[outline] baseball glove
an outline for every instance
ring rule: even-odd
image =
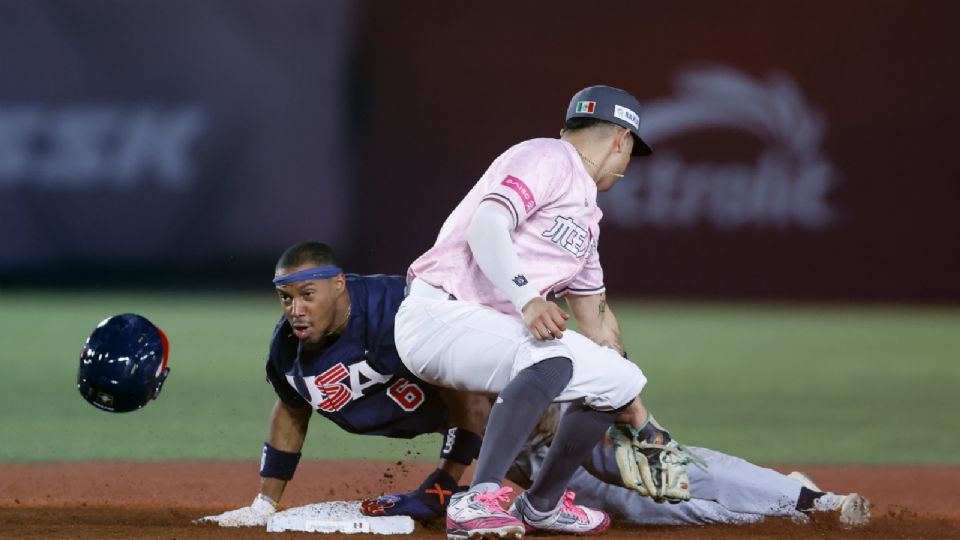
[[[615,450],[616,459],[624,486],[642,495],[650,497],[659,502],[668,501],[676,504],[690,499],[690,485],[687,470],[688,464],[693,460],[698,466],[705,467],[705,462],[689,452],[686,448],[670,438],[669,434],[658,425],[651,416],[649,424],[642,429],[638,429],[628,424],[614,424],[609,431]]]

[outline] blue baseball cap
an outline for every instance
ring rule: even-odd
[[[632,155],[640,155],[644,156],[652,154],[652,149],[639,135],[641,107],[637,99],[627,92],[617,88],[601,85],[597,85],[582,89],[574,95],[568,107],[565,120],[579,117],[603,120],[628,129],[634,137],[634,143]]]

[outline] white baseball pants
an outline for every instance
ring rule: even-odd
[[[554,357],[567,357],[573,362],[573,378],[555,402],[583,400],[588,406],[600,410],[610,410],[624,406],[640,393],[647,380],[637,366],[610,348],[600,346],[577,332],[566,330],[561,339],[538,341],[529,332],[521,320],[476,303],[450,300],[448,293],[421,280],[415,280],[411,285],[410,293],[401,305],[395,320],[395,343],[402,361],[409,370],[426,382],[438,386],[497,395],[519,371],[540,361]]]

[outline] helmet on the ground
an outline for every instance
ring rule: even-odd
[[[142,316],[128,313],[112,316],[99,323],[85,343],[80,355],[80,365],[77,378],[77,386],[83,398],[96,407],[111,412],[127,412],[141,408],[158,396],[170,370],[167,365],[169,348],[166,336],[158,327]]]

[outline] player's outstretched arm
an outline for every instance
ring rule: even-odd
[[[690,499],[687,465],[692,458],[655,420],[638,396],[618,415],[615,425],[610,429],[623,485],[641,494],[658,500],[683,501]],[[626,356],[617,319],[606,303],[605,294],[584,296],[567,295],[567,301],[582,333],[601,345],[608,346]]]
[[[312,412],[311,407],[297,407],[289,405],[278,399],[274,406],[269,425],[269,435],[262,454],[260,473],[261,477],[260,490],[250,506],[203,518],[196,521],[202,523],[216,523],[224,527],[265,526],[270,516],[277,511],[280,499],[287,483],[296,469]]]
[[[307,432],[308,425],[313,411],[309,406],[294,407],[278,399],[275,403],[271,417],[268,438],[261,464],[261,477],[260,494],[278,504],[288,481],[293,474],[296,464],[289,461],[285,463],[276,460],[298,460]],[[296,455],[296,459],[289,455]]]
[[[619,324],[613,312],[607,303],[605,293],[583,296],[568,294],[565,298],[572,313],[577,322],[580,333],[602,346],[606,346],[617,350],[621,355],[625,355]]]

